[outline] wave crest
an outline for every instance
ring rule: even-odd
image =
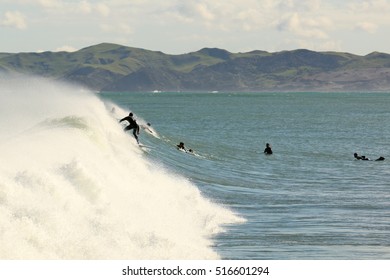
[[[13,80],[1,85],[0,105],[13,100],[14,110],[2,110],[1,125],[6,128],[0,132],[0,152],[3,158],[0,167],[0,259],[215,259],[220,257],[213,248],[212,236],[222,231],[224,224],[243,221],[230,211],[204,197],[197,187],[184,178],[171,173],[161,166],[145,158],[132,137],[122,132],[122,128],[107,110],[104,102],[92,94],[64,85],[33,79],[29,86],[22,87]],[[26,117],[21,125],[10,126],[6,120],[20,119],[20,115]]]

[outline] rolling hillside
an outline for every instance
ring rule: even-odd
[[[82,84],[94,90],[101,91],[150,91],[154,90],[169,91],[327,91],[390,91],[390,54],[374,52],[365,56],[334,52],[317,52],[306,50],[299,50],[270,53],[263,51],[255,51],[244,53],[232,53],[225,50],[213,48],[205,48],[198,51],[179,55],[170,55],[159,52],[123,46],[114,44],[103,43],[73,52],[13,53],[0,53],[0,73],[19,73],[30,74]]]

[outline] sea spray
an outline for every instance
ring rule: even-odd
[[[242,221],[229,210],[204,197],[197,187],[184,178],[169,172],[163,167],[146,159],[131,134],[126,134],[102,101],[89,91],[77,87],[36,78],[16,77],[1,80],[0,95],[0,259],[214,259],[220,257],[213,249],[212,236],[222,230],[224,224]]]

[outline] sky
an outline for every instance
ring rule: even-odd
[[[205,47],[214,47],[224,49],[234,53],[261,50],[271,52],[299,49],[308,49],[316,51],[334,51],[365,55],[375,51],[390,53],[390,0],[79,0],[0,0],[0,52],[11,52],[74,51],[104,42],[163,52],[167,54],[183,54],[199,50]]]

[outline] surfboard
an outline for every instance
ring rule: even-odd
[[[145,132],[154,137],[160,139],[160,137],[156,131],[150,126],[144,124],[140,124],[140,128],[142,128],[144,132]]]
[[[184,153],[197,157],[203,158],[204,157],[198,154],[193,151],[186,150],[178,148],[177,148],[178,150]]]

